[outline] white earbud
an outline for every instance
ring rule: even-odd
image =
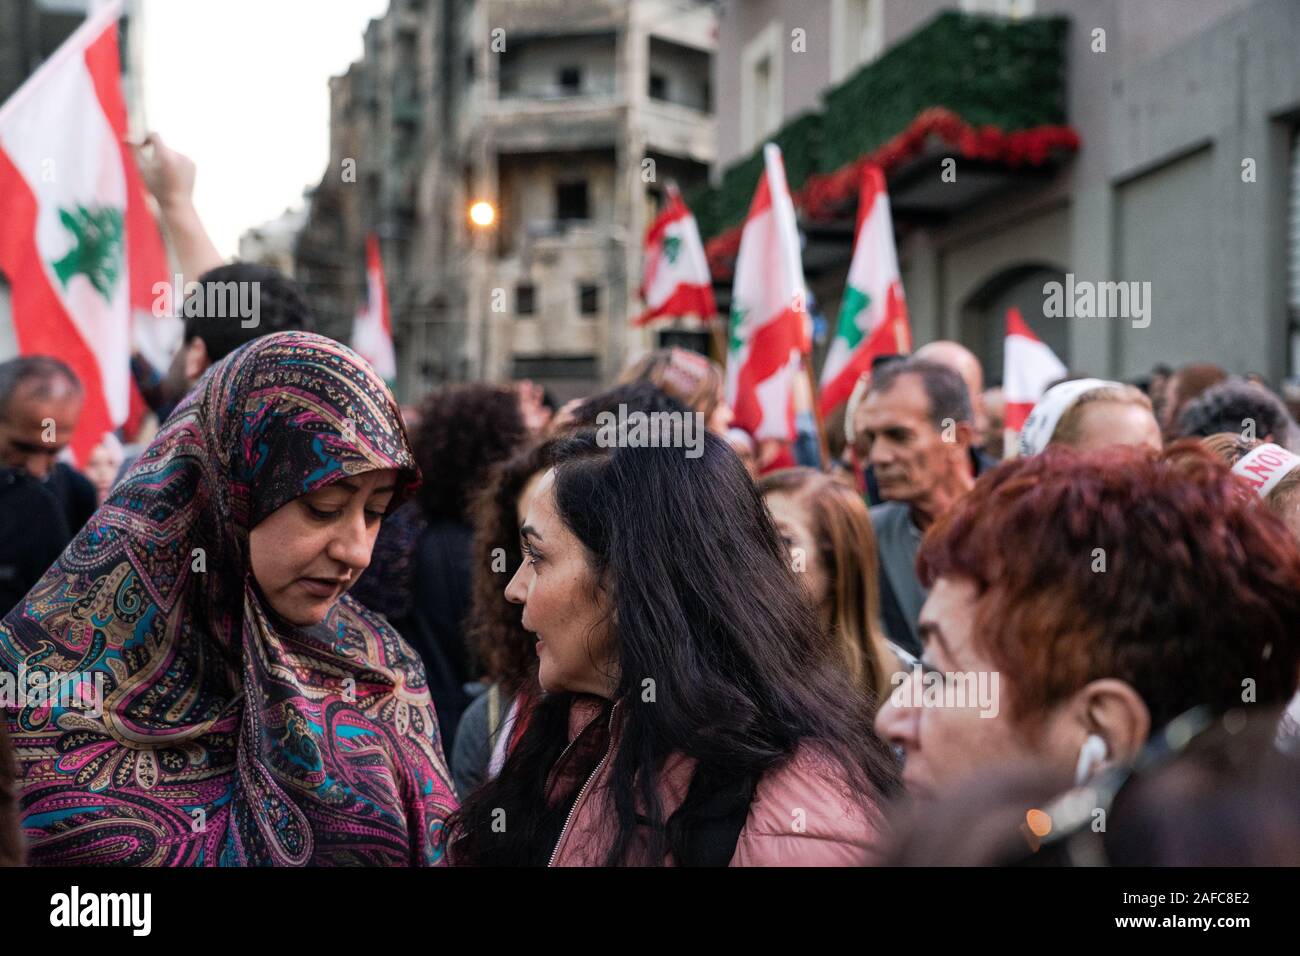
[[[1075,785],[1080,786],[1089,779],[1098,765],[1107,759],[1109,755],[1107,744],[1103,738],[1098,735],[1093,734],[1088,736],[1080,749],[1075,774]]]

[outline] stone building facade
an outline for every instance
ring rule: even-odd
[[[364,294],[364,236],[374,230],[381,240],[399,359],[398,395],[410,401],[439,381],[529,379],[545,385],[561,400],[610,381],[634,353],[652,343],[649,334],[629,327],[638,310],[641,239],[670,177],[686,188],[704,183],[715,156],[711,76],[716,20],[711,3],[681,0],[395,0],[385,17],[369,24],[364,58],[332,81],[331,158],[328,173],[315,190],[297,251],[298,275],[329,326],[343,329]],[[492,227],[472,226],[466,212],[476,200],[491,203],[497,214]]]

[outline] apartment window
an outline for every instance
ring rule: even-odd
[[[752,148],[762,143],[766,137],[780,126],[782,115],[782,55],[785,48],[783,42],[783,25],[778,21],[773,21],[746,46],[742,57],[741,136],[745,148]]]
[[[770,57],[763,57],[754,67],[752,74],[754,94],[752,104],[751,127],[760,138],[770,131],[771,125],[769,121],[772,82]]]
[[[515,293],[515,314],[530,316],[535,314],[535,287],[531,284],[524,283],[516,286]]]
[[[584,180],[572,182],[556,184],[556,220],[560,221],[571,220],[580,220],[584,221],[590,219],[587,182]]]
[[[657,73],[652,73],[649,75],[648,94],[652,99],[661,100],[668,100],[667,79],[663,74]]]
[[[883,51],[884,39],[883,0],[832,0],[831,16],[832,54],[831,66],[833,79],[839,81],[848,77],[863,65],[875,59]]]
[[[570,66],[561,68],[558,73],[558,85],[562,95],[576,95],[581,91],[582,83],[582,70],[578,67]]]
[[[593,316],[599,314],[599,287],[592,284],[579,284],[580,313],[585,316]]]

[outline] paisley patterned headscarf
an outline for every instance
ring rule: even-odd
[[[112,494],[28,596],[0,625],[0,670],[21,676],[61,674],[88,689],[102,680],[102,707],[80,706],[66,694],[51,706],[32,697],[4,714],[19,766],[20,808],[30,862],[38,864],[225,865],[432,864],[442,862],[442,822],[456,804],[420,659],[386,623],[345,594],[320,625],[302,629],[282,622],[259,596],[248,561],[249,530],[280,506],[339,479],[377,469],[398,470],[394,508],[419,480],[396,403],[372,369],[350,349],[318,335],[287,331],[256,339],[211,368]]]

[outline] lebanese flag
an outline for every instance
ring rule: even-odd
[[[735,270],[729,327],[726,396],[735,413],[734,424],[759,439],[795,439],[793,376],[800,373],[801,357],[811,350],[806,288],[801,263],[798,229],[779,147],[769,143],[764,148],[765,171],[759,182],[743,228]]]
[[[166,368],[165,348],[177,339],[178,318],[155,313],[155,283],[167,283],[167,262],[159,229],[148,208],[145,189],[126,138],[127,113],[121,89],[117,23],[122,11],[119,1],[99,7],[0,109],[0,268],[12,288],[12,312],[19,353],[56,356],[66,362],[79,377],[85,396],[80,422],[69,446],[80,465],[105,433],[139,417],[144,408],[129,371],[133,341],[147,359]]]
[[[659,316],[697,316],[706,322],[712,320],[716,312],[710,272],[696,221],[675,187],[669,185],[667,205],[648,230],[645,240],[643,274],[640,292],[647,309],[634,320],[634,325],[642,325]]]
[[[372,365],[381,378],[390,383],[396,379],[396,365],[389,306],[377,234],[371,233],[367,235],[367,304],[359,310],[354,321],[351,347]]]
[[[827,354],[821,377],[819,407],[824,416],[849,398],[858,379],[870,371],[873,359],[879,355],[911,352],[912,338],[896,253],[889,201],[882,170],[873,164],[864,164],[853,253],[835,334]]]
[[[1040,340],[1024,321],[1018,308],[1010,307],[1007,313],[1007,330],[1004,349],[1003,393],[1005,404],[1004,430],[1019,433],[1033,408],[1051,383],[1066,376],[1068,370],[1051,349]]]

